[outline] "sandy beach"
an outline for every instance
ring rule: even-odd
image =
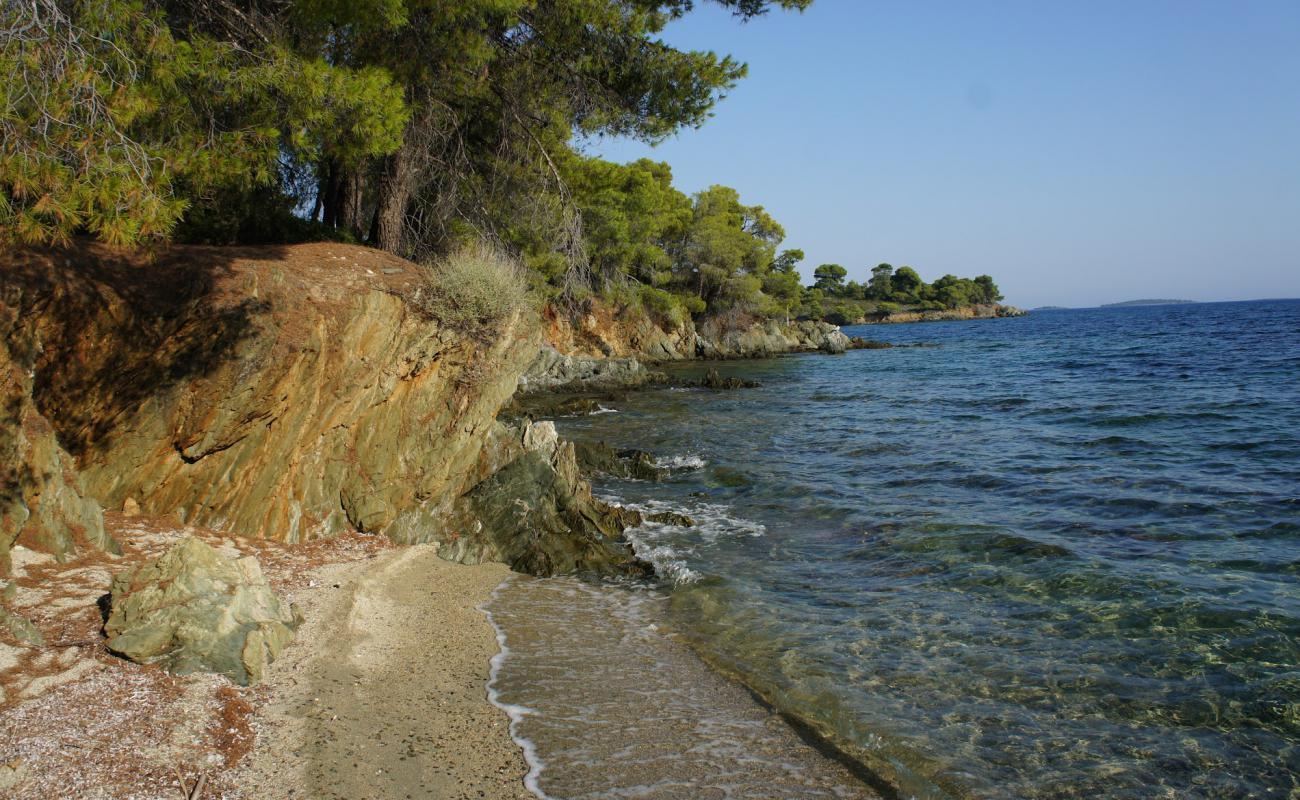
[[[247,800],[267,798],[527,798],[523,753],[509,738],[507,716],[488,702],[485,686],[497,645],[493,628],[478,607],[510,572],[502,565],[461,566],[438,559],[434,546],[395,547],[384,539],[354,535],[298,546],[230,537],[208,529],[176,527],[163,521],[113,515],[110,529],[130,545],[121,557],[96,553],[61,565],[40,554],[24,554],[14,580],[31,619],[55,647],[23,648],[0,640],[0,796],[24,800],[53,797],[125,800],[183,797],[202,779],[204,800]],[[196,536],[232,555],[257,555],[279,596],[296,604],[306,617],[295,638],[259,685],[245,688],[210,673],[178,676],[117,658],[104,650],[96,599],[104,594],[111,574],[160,553],[184,535]]]
[[[366,563],[324,566],[294,598],[307,617],[298,640],[268,674],[269,699],[256,719],[257,741],[240,782],[265,798],[527,798],[522,779],[526,769],[520,749],[509,739],[507,716],[488,702],[485,691],[491,657],[497,649],[494,631],[478,607],[509,573],[503,565],[460,566],[439,559],[432,545],[391,551]]]

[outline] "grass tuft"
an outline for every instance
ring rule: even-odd
[[[410,299],[413,305],[423,316],[435,320],[444,326],[470,335],[481,336],[495,331],[526,305],[528,300],[528,281],[523,269],[519,263],[501,250],[486,243],[468,244],[423,268],[424,280]]]

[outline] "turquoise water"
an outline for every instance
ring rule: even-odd
[[[676,468],[666,482],[598,482],[601,494],[638,505],[682,509],[701,521],[694,530],[652,525],[633,531],[640,551],[656,562],[665,581],[656,588],[606,587],[605,591],[662,597],[662,624],[707,660],[850,754],[902,797],[1091,798],[1288,798],[1300,791],[1300,300],[1043,312],[1021,319],[869,327],[847,333],[931,346],[721,364],[721,371],[760,380],[758,389],[719,393],[669,388],[636,393],[611,404],[618,412],[558,421],[563,435],[648,450]],[[692,364],[673,374],[684,381],[707,366]]]

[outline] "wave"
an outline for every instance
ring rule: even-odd
[[[540,800],[556,800],[540,788],[540,777],[545,767],[545,761],[540,757],[536,743],[521,734],[519,728],[525,717],[537,713],[534,709],[523,705],[507,703],[502,700],[498,685],[499,676],[503,665],[510,654],[506,633],[493,615],[489,607],[498,598],[500,591],[514,578],[508,577],[494,589],[487,602],[477,607],[487,618],[495,633],[499,651],[490,659],[490,670],[486,688],[490,703],[504,712],[510,720],[508,728],[510,737],[522,750],[528,771],[524,779],[525,787]]]
[[[706,460],[698,456],[689,454],[655,459],[654,466],[659,468],[672,470],[676,469],[687,470],[695,470],[702,469],[709,464]]]
[[[766,534],[766,527],[762,524],[734,516],[728,506],[715,503],[692,503],[684,506],[662,501],[650,500],[639,503],[630,503],[614,495],[600,495],[601,500],[639,511],[646,517],[664,512],[683,513],[691,517],[695,524],[687,530],[675,525],[644,520],[641,525],[628,528],[624,532],[637,557],[653,565],[658,576],[674,585],[687,585],[700,581],[705,575],[689,565],[689,560],[698,554],[698,546],[711,544],[723,538],[758,537]]]

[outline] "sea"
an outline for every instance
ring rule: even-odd
[[[487,606],[502,645],[489,686],[530,762],[529,789],[543,798],[1300,798],[1300,300],[1039,311],[1024,318],[849,327],[844,332],[895,344],[894,348],[672,367],[669,385],[602,401],[607,412],[555,420],[563,437],[649,451],[669,473],[662,482],[596,479],[598,496],[649,511],[674,510],[694,518],[693,528],[648,524],[628,531],[639,555],[656,565],[654,582],[618,582],[587,576],[507,580]],[[709,368],[760,382],[757,388],[715,392],[689,386]]]

